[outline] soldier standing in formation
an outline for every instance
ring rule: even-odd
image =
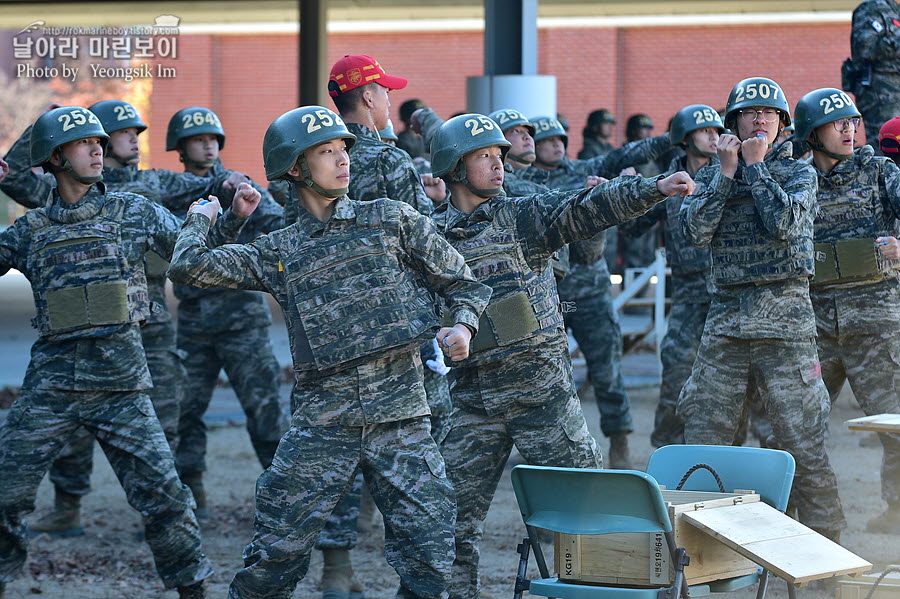
[[[900,114],[900,0],[865,0],[853,11],[851,37],[851,55],[857,71],[856,80],[852,90],[857,100],[857,104],[864,120],[867,143],[874,148],[878,148],[878,135],[880,127],[889,119]]]
[[[860,114],[847,94],[838,89],[824,88],[807,93],[797,104],[794,119],[797,137],[808,142],[813,151],[813,166],[818,176],[818,213],[814,222],[816,263],[810,293],[816,318],[818,354],[824,381],[833,403],[848,380],[857,401],[867,415],[900,412],[900,252],[900,242],[895,236],[900,218],[900,169],[888,158],[876,156],[869,145],[854,150],[854,138],[860,123]],[[888,505],[888,511],[868,521],[868,532],[900,534],[900,434],[878,434],[884,450],[881,470],[883,498]]]
[[[431,221],[404,203],[385,199],[360,203],[346,197],[350,176],[348,149],[357,140],[334,112],[316,105],[288,111],[271,124],[262,143],[267,179],[288,178],[297,188],[301,215],[289,227],[246,244],[208,250],[205,237],[216,208],[215,203],[194,206],[181,233],[169,275],[176,282],[201,286],[257,289],[270,292],[286,312],[296,375],[291,427],[282,439],[272,464],[257,481],[255,536],[244,552],[245,567],[236,574],[228,595],[232,598],[287,598],[308,568],[310,552],[331,511],[349,489],[357,467],[361,468],[375,500],[385,519],[385,555],[401,578],[398,597],[439,599],[449,587],[454,508],[453,495],[437,445],[431,436],[419,354],[419,343],[438,328],[431,292],[444,298],[452,326],[439,329],[437,337],[454,361],[464,359],[491,289],[476,282],[461,256],[440,238]]]
[[[651,443],[654,447],[684,443],[684,424],[676,414],[676,406],[681,389],[688,378],[697,353],[710,303],[709,277],[710,263],[709,248],[696,248],[684,235],[678,216],[684,198],[676,195],[655,206],[644,215],[619,227],[620,234],[627,235],[641,234],[657,222],[665,223],[666,260],[672,271],[672,306],[668,317],[666,334],[660,345],[662,368],[659,403],[655,415]],[[670,162],[667,172],[685,171],[693,178],[705,165],[717,162],[716,149],[719,137],[725,130],[718,114],[710,106],[697,104],[684,107],[675,115],[670,132],[672,145],[684,147],[685,155]]]
[[[685,234],[698,248],[710,246],[715,289],[696,360],[679,398],[677,413],[685,422],[685,442],[693,444],[732,444],[753,388],[758,390],[772,425],[775,446],[791,453],[797,462],[792,495],[801,522],[836,541],[845,525],[835,477],[825,449],[825,425],[831,408],[815,345],[816,321],[809,295],[809,279],[813,274],[813,221],[816,211],[816,177],[813,167],[793,159],[790,141],[771,152],[781,128],[790,122],[789,107],[781,87],[770,79],[759,77],[739,81],[728,98],[724,125],[734,133],[720,136],[717,147],[719,164],[705,166],[697,175],[697,193],[683,200],[680,215]]]
[[[583,147],[578,154],[578,159],[587,159],[607,154],[615,148],[610,142],[616,122],[615,118],[609,110],[601,109],[590,112],[583,133]]]
[[[138,169],[141,152],[141,134],[147,128],[133,106],[120,100],[105,100],[89,107],[111,138],[104,150],[103,183],[111,191],[137,193],[157,203],[188,201],[212,193],[222,193],[239,182],[238,178],[224,172],[215,179],[204,179],[191,174],[181,174],[166,170]],[[151,249],[143,258],[151,310],[139,327],[153,386],[147,390],[171,449],[175,452],[178,436],[178,423],[186,378],[184,367],[176,350],[175,328],[165,298],[165,273],[168,263]],[[83,533],[80,505],[82,497],[90,492],[90,478],[93,462],[93,436],[80,429],[51,465],[50,478],[55,490],[54,508],[28,525],[30,530],[55,536],[77,536]],[[39,207],[49,197],[56,182],[52,174],[36,175],[30,170],[29,145],[32,128],[28,128],[10,150],[8,156],[13,167],[9,178],[0,186],[12,199],[27,207]]]
[[[503,157],[510,145],[495,122],[484,115],[464,114],[444,122],[431,140],[433,172],[448,182],[452,198],[434,212],[437,229],[461,252],[477,278],[494,290],[478,335],[471,342],[472,357],[452,369],[451,392],[454,408],[451,430],[441,447],[457,499],[456,549],[450,598],[461,599],[479,596],[479,548],[483,524],[513,444],[530,464],[569,467],[601,467],[601,454],[587,427],[573,381],[567,343],[551,261],[553,253],[572,241],[593,237],[604,228],[639,215],[670,194],[692,191],[693,183],[683,172],[658,181],[629,176],[588,190],[550,192],[523,198],[509,198],[501,194],[504,177]]]
[[[174,294],[179,299],[178,316],[178,348],[184,355],[188,378],[179,423],[176,462],[181,479],[191,488],[197,503],[197,516],[203,518],[209,515],[207,495],[203,480],[206,464],[207,436],[203,417],[209,406],[220,371],[224,371],[246,416],[246,427],[257,458],[264,469],[269,466],[281,436],[288,427],[280,399],[281,368],[274,355],[269,332],[272,321],[267,301],[262,293],[246,290],[201,289],[183,285],[174,285]],[[166,151],[177,151],[187,173],[206,179],[216,179],[226,173],[218,156],[227,139],[218,116],[206,107],[190,107],[178,111],[170,118],[166,138]],[[285,224],[283,212],[266,191],[242,175],[260,194],[258,207],[241,231],[238,242],[247,243],[262,234],[282,228]],[[187,210],[196,197],[181,196],[164,200],[163,204],[178,217],[185,218]]]
[[[202,551],[199,528],[192,510],[194,503],[188,488],[179,481],[171,452],[146,390],[152,386],[138,324],[150,316],[151,307],[144,270],[144,255],[151,250],[165,258],[172,254],[180,222],[162,208],[138,194],[107,192],[102,180],[104,150],[109,138],[94,113],[79,107],[59,107],[44,113],[31,129],[30,166],[48,169],[56,181],[47,198],[33,198],[46,206],[28,212],[0,235],[0,274],[14,267],[29,279],[34,293],[38,334],[20,394],[0,432],[0,545],[6,548],[0,560],[0,590],[21,571],[26,559],[27,536],[23,516],[32,511],[37,488],[49,465],[77,429],[82,427],[97,439],[124,488],[130,504],[143,515],[146,539],[153,553],[158,573],[167,588],[177,587],[181,598],[204,598],[203,580],[212,574],[212,566]],[[252,188],[239,187],[226,231],[232,239],[256,205]]]

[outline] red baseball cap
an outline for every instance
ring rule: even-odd
[[[880,129],[879,136],[879,140],[882,151],[886,154],[896,154],[900,153],[900,115],[885,122]]]
[[[332,67],[329,79],[328,88],[330,96],[334,97],[372,82],[375,82],[390,90],[405,88],[408,83],[407,79],[400,77],[388,75],[375,59],[366,55],[346,55]]]

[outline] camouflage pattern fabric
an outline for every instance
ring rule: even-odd
[[[398,133],[397,147],[407,153],[412,158],[427,157],[429,154],[429,149],[425,144],[422,137],[407,129]]]
[[[194,503],[190,492],[178,479],[171,453],[149,398],[141,391],[150,387],[150,376],[136,323],[126,323],[105,335],[70,339],[41,337],[35,342],[20,396],[0,432],[0,478],[5,492],[0,500],[0,547],[4,547],[0,564],[0,581],[12,580],[20,571],[26,556],[26,528],[21,518],[33,510],[36,490],[51,461],[80,426],[97,438],[126,490],[130,504],[144,516],[146,538],[154,554],[158,571],[167,587],[187,585],[211,575],[213,569],[201,550],[199,529],[192,510]],[[55,189],[50,191],[50,203],[38,213],[57,225],[91,222],[112,202],[122,205],[119,249],[132,269],[143,271],[143,257],[150,249],[165,257],[171,255],[179,225],[171,214],[137,194],[105,193],[105,186],[98,182],[75,206],[64,203]],[[43,285],[41,273],[33,271],[30,256],[35,251],[30,212],[0,234],[0,275],[15,267],[36,286]],[[225,229],[235,238],[243,220],[226,216]],[[75,269],[87,269],[84,262],[73,262]],[[83,277],[93,276],[91,272],[83,270]]]
[[[863,0],[853,12],[851,36],[851,51],[854,63],[870,66],[871,72],[867,85],[859,85],[854,91],[857,101],[857,106],[865,122],[867,144],[879,149],[878,133],[884,122],[900,114],[900,7],[895,0]]]
[[[433,203],[426,195],[418,173],[410,156],[401,149],[382,142],[372,130],[357,123],[347,123],[347,129],[358,138],[350,150],[350,179],[348,196],[353,200],[366,201],[381,198],[388,198],[408,204],[424,215],[429,215],[433,210]]]
[[[816,317],[818,354],[822,364],[822,375],[833,403],[845,383],[849,382],[854,395],[866,414],[900,413],[900,396],[897,391],[900,377],[900,272],[894,271],[885,274],[880,281],[852,281],[812,286],[810,293]],[[850,238],[871,238],[873,252],[875,236],[894,234],[900,213],[900,169],[888,159],[874,156],[872,147],[866,146],[856,150],[853,157],[838,163],[830,173],[818,172],[820,211],[814,224],[816,242]],[[882,498],[889,503],[900,503],[900,434],[878,434],[884,449],[882,464]]]
[[[796,265],[805,265],[806,238],[811,240],[816,209],[816,176],[811,166],[790,159],[790,142],[775,152],[770,152],[764,163],[746,166],[741,159],[734,180],[721,175],[718,164],[705,167],[697,173],[695,194],[686,198],[681,207],[681,224],[687,237],[698,247],[711,246],[716,287],[693,370],[679,397],[677,413],[684,421],[686,443],[731,444],[752,389],[757,388],[773,427],[774,442],[796,458],[796,474],[791,498],[798,508],[800,522],[820,530],[840,531],[845,525],[835,479],[824,445],[825,424],[830,407],[815,347],[815,319],[809,297],[808,275]],[[744,253],[745,262],[725,238],[739,232],[754,250]],[[741,221],[751,200],[755,216],[749,222]],[[769,262],[758,261],[765,248],[770,247]],[[720,285],[721,281],[743,280],[756,282]],[[714,270],[718,258],[721,270]],[[791,271],[780,268],[787,263]]]
[[[474,597],[478,595],[478,548],[482,523],[512,444],[532,463],[574,467],[595,467],[603,462],[598,447],[589,432],[575,390],[564,327],[548,328],[513,344],[488,350],[486,358],[461,363],[450,372],[454,411],[451,430],[441,447],[457,494],[456,556],[451,597]],[[495,197],[479,205],[471,214],[462,213],[450,203],[437,207],[434,216],[438,229],[467,257],[467,252],[500,252],[506,244],[515,247],[522,263],[513,265],[506,253],[493,265],[484,263],[482,281],[493,288],[492,304],[523,290],[519,272],[544,273],[551,269],[551,255],[570,242],[593,237],[605,228],[640,215],[661,199],[655,181],[626,176],[593,188],[566,192],[557,190],[522,198]],[[485,249],[474,243],[480,238],[497,240],[498,247]]]
[[[454,514],[452,492],[436,444],[430,435],[429,410],[422,381],[422,366],[418,348],[324,372],[299,370],[292,395],[293,414],[290,428],[279,445],[272,466],[261,476],[257,486],[256,536],[244,551],[245,567],[234,578],[229,597],[287,597],[308,569],[309,555],[326,519],[351,486],[357,466],[361,467],[376,503],[386,520],[386,557],[401,577],[400,597],[444,597],[448,584]],[[330,247],[332,238],[356,226],[358,216],[393,209],[400,216],[396,226],[382,228],[386,251],[396,255],[400,264],[411,264],[419,283],[445,298],[451,319],[477,329],[478,316],[486,305],[491,290],[475,281],[461,256],[437,234],[432,222],[403,203],[386,200],[359,203],[344,197],[337,199],[331,220],[323,224],[301,208],[299,220],[277,235],[321,239],[321,247]],[[182,284],[267,290],[282,305],[292,331],[304,325],[290,299],[278,247],[268,235],[247,244],[206,250],[204,240],[209,221],[203,215],[190,215],[180,236],[169,277]],[[349,334],[345,343],[357,342]],[[302,352],[294,346],[295,358]]]
[[[613,145],[606,141],[594,138],[585,138],[583,147],[579,152],[577,156],[578,160],[584,160],[605,155],[610,153],[615,149]]]

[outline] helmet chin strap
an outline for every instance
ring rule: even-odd
[[[300,167],[303,177],[302,181],[294,180],[295,184],[308,187],[320,195],[324,197],[333,199],[348,194],[349,187],[326,189],[314,182],[306,160],[305,156],[301,155],[298,160],[298,164]]]
[[[530,165],[534,163],[536,159],[536,155],[534,151],[528,151],[521,154],[516,154],[509,152],[506,155],[507,158],[516,162],[527,165]]]
[[[102,181],[103,177],[102,172],[100,174],[93,176],[83,176],[75,172],[67,157],[58,148],[59,155],[61,159],[61,163],[58,168],[66,172],[74,179],[78,182],[86,185],[90,185]]]
[[[132,154],[127,156],[121,156],[115,153],[112,148],[112,144],[107,144],[105,150],[104,155],[113,158],[117,162],[123,166],[128,166],[132,160],[137,159],[141,156],[139,153]]]
[[[468,181],[467,177],[466,168],[464,162],[460,160],[451,175],[451,182],[456,183],[461,183],[475,195],[484,199],[489,199],[498,195],[502,192],[502,186],[483,189],[476,188]]]
[[[215,159],[210,160],[198,161],[191,159],[184,150],[179,149],[179,155],[181,160],[186,166],[201,169],[206,169],[212,167],[215,163]]]
[[[563,163],[563,159],[552,161],[545,161],[540,158],[537,154],[533,163],[555,168],[559,166]]]
[[[699,155],[709,159],[713,158],[717,156],[717,152],[713,151],[713,152],[704,151],[698,148],[696,144],[691,139],[688,143],[688,149]]]
[[[826,149],[819,139],[817,134],[814,130],[807,142],[813,150],[821,152],[833,159],[840,161],[846,160],[852,157],[854,153],[844,154],[840,154],[832,152]]]

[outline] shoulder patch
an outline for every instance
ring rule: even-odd
[[[878,20],[873,20],[871,24],[872,28],[878,33],[882,33],[884,29],[884,27],[880,21]]]

